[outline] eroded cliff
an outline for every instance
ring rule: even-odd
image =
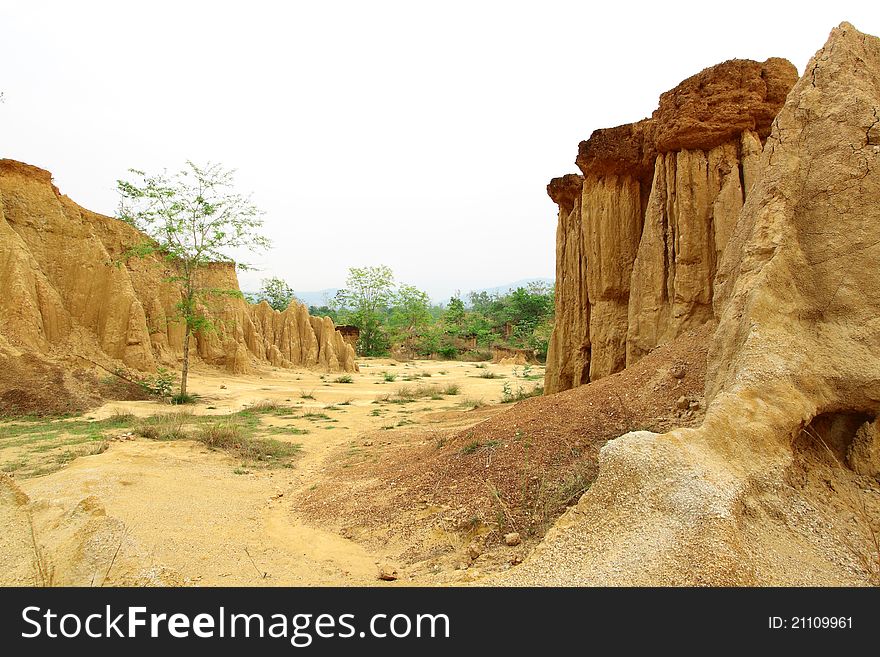
[[[795,67],[786,60],[774,58],[762,63],[746,60],[732,60],[702,71],[661,96],[659,106],[650,119],[596,132],[580,145],[576,162],[583,176],[568,175],[551,181],[547,192],[559,206],[557,238],[557,318],[549,349],[545,389],[550,394],[620,371],[663,343],[713,317],[713,280],[739,213],[756,177],[756,167],[773,120],[798,77]]]
[[[608,442],[599,453],[599,476],[576,505],[558,521],[544,542],[506,583],[557,585],[877,585],[880,581],[877,542],[880,507],[877,491],[880,457],[880,268],[880,41],[843,22],[814,57],[782,106],[746,185],[746,201],[730,230],[713,282],[711,304],[718,323],[709,347],[705,388],[706,414],[702,426],[665,432],[634,431]],[[666,156],[657,166],[667,190],[672,189]]]
[[[146,238],[124,222],[88,211],[58,192],[48,171],[12,160],[0,160],[0,309],[0,358],[8,371],[22,372],[18,378],[60,359],[83,366],[86,357],[111,368],[114,363],[152,373],[159,364],[175,367],[183,349],[183,325],[175,319],[179,293],[167,280],[173,266],[158,258],[125,258],[126,252]],[[194,351],[203,362],[242,374],[261,363],[282,367],[302,366],[354,372],[356,356],[328,318],[310,317],[305,307],[295,303],[281,313],[264,304],[251,305],[236,296],[218,295],[206,301],[205,312],[212,318],[215,330],[194,335]],[[204,269],[205,286],[222,290],[240,290],[234,268],[223,264]],[[0,394],[0,409],[15,411],[22,394],[7,382]]]

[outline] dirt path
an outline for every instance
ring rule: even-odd
[[[118,519],[126,527],[119,552],[137,556],[142,568],[168,568],[180,582],[198,585],[377,585],[377,563],[396,560],[397,554],[371,551],[358,542],[305,522],[298,514],[293,501],[322,483],[328,466],[354,454],[369,459],[369,444],[363,437],[433,423],[442,428],[445,411],[458,410],[470,403],[499,401],[504,383],[533,386],[542,372],[534,367],[531,379],[523,379],[521,366],[515,378],[511,366],[478,367],[470,363],[426,361],[392,365],[390,361],[365,361],[350,383],[335,380],[338,376],[305,371],[274,370],[248,377],[233,377],[209,371],[194,374],[190,388],[202,398],[193,410],[197,414],[228,414],[265,399],[297,408],[297,416],[262,418],[268,436],[302,444],[302,452],[292,468],[246,469],[234,457],[189,440],[159,442],[142,439],[113,441],[105,453],[79,458],[55,473],[16,481],[32,501],[38,501],[35,521],[38,527],[60,525],[69,511],[87,498],[96,500],[110,518]],[[151,402],[119,402],[106,405],[87,417],[101,420],[121,411],[143,416],[170,410]],[[405,404],[377,402],[402,390],[436,393]],[[280,431],[293,428],[307,432],[301,435],[284,434]],[[51,539],[45,538],[47,554],[52,552]],[[482,378],[488,372],[502,378]]]

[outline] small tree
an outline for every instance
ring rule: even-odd
[[[390,320],[392,326],[406,334],[410,334],[433,320],[430,311],[430,299],[426,293],[411,285],[401,284],[393,297],[393,304]]]
[[[464,322],[466,310],[464,303],[458,293],[450,298],[449,303],[444,314],[442,316],[444,323],[453,331],[460,330]]]
[[[389,267],[382,265],[362,268],[350,268],[345,288],[338,291],[333,302],[342,310],[341,317],[345,322],[356,325],[360,330],[359,352],[364,355],[382,355],[388,350],[388,341],[382,326],[384,315],[392,301],[395,285],[393,272]]]
[[[272,277],[262,280],[262,286],[256,297],[257,302],[265,300],[274,310],[283,311],[289,307],[291,303],[297,300],[293,290],[284,280],[279,277]]]
[[[251,203],[250,198],[233,192],[234,170],[228,170],[217,164],[197,165],[188,161],[186,167],[177,173],[148,175],[142,171],[130,169],[134,181],[117,180],[117,188],[120,195],[119,218],[146,234],[151,239],[131,250],[131,255],[146,256],[156,254],[175,265],[178,273],[167,279],[180,287],[181,299],[177,306],[178,316],[185,325],[180,393],[179,399],[186,399],[189,364],[189,344],[191,334],[212,329],[210,321],[200,310],[200,301],[209,295],[226,294],[241,295],[237,291],[219,290],[205,286],[198,273],[208,264],[222,262],[233,264],[230,249],[267,249],[270,241],[256,232],[262,227],[261,212]]]

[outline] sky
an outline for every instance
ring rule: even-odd
[[[399,280],[427,290],[434,298],[522,279],[554,277],[556,210],[545,190],[549,178],[575,171],[576,146],[594,130],[639,120],[655,110],[659,94],[706,67],[731,58],[787,57],[801,71],[834,26],[847,19],[864,32],[880,35],[880,2],[771,3],[507,1],[386,2],[381,0],[318,2],[168,2],[0,1],[0,154],[50,170],[62,192],[90,210],[113,215],[119,202],[114,183],[130,168],[177,171],[186,161],[217,162],[237,170],[236,183],[265,213],[265,233],[275,244],[270,252],[246,257],[260,269],[240,275],[242,289],[256,290],[262,277],[281,276],[297,291],[342,287],[349,267],[388,264]]]

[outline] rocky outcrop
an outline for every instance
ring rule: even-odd
[[[531,559],[519,568],[520,583],[565,584],[799,585],[880,583],[876,549],[876,519],[880,510],[875,481],[880,447],[876,418],[880,412],[880,125],[880,41],[843,22],[809,63],[778,115],[754,173],[754,180],[717,267],[711,307],[719,322],[709,350],[706,387],[707,411],[702,427],[659,434],[640,430],[611,441],[601,450],[599,477],[574,509],[566,513]],[[558,577],[546,578],[560,554],[579,563]],[[673,188],[663,159],[666,189]]]
[[[127,250],[145,240],[144,236],[123,222],[85,210],[57,191],[49,172],[13,160],[0,160],[0,289],[0,348],[6,358],[17,358],[25,354],[49,358],[84,356],[100,362],[115,361],[142,371],[154,371],[158,364],[175,365],[182,353],[183,327],[175,318],[179,292],[167,280],[174,266],[158,258],[125,258]],[[311,317],[299,303],[279,313],[264,303],[255,306],[231,295],[219,295],[204,302],[215,329],[194,336],[194,347],[201,361],[239,373],[247,372],[254,364],[269,363],[282,367],[300,366],[349,371],[356,369],[353,349],[336,333],[331,320]],[[212,288],[239,291],[234,267],[220,264],[204,269],[205,285]]]
[[[590,321],[590,311],[584,266],[586,262],[581,207],[582,176],[570,174],[552,180],[548,186],[548,194],[559,207],[556,241],[556,270],[555,323],[548,346],[546,372],[553,372],[553,376],[545,375],[545,386],[550,382],[554,387],[553,392],[578,386],[589,381],[590,349],[589,329]]]
[[[497,344],[493,344],[490,349],[493,363],[497,363],[503,365],[522,365],[537,364],[537,360],[533,349],[525,349],[515,348]]]
[[[581,142],[576,162],[584,176],[569,175],[551,181],[547,191],[560,208],[557,238],[557,318],[549,350],[545,388],[550,394],[612,374],[637,361],[654,347],[713,317],[712,282],[739,212],[754,180],[758,158],[774,117],[798,76],[793,64],[774,58],[762,63],[735,59],[702,71],[661,96],[659,107],[649,120],[594,132],[588,141]]]

